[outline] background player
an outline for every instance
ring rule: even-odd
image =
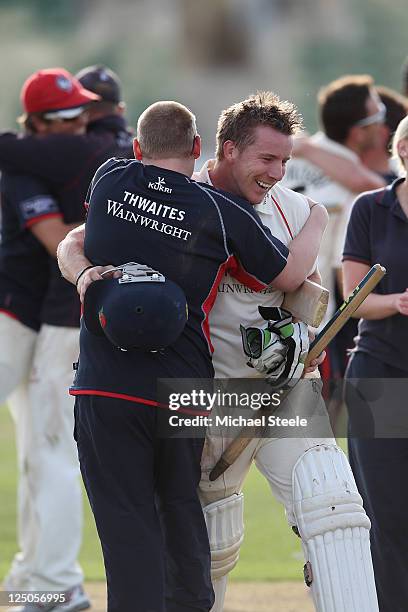
[[[20,236],[11,232],[11,226],[7,227],[7,258],[2,285],[6,301],[12,296],[11,307],[21,304],[33,316],[33,305],[38,303],[38,324],[41,328],[31,351],[26,353],[24,362],[30,374],[27,397],[20,387],[17,402],[13,399],[14,412],[18,411],[17,432],[21,478],[19,488],[19,537],[20,551],[15,557],[5,583],[7,589],[62,590],[70,597],[70,610],[82,609],[89,604],[80,587],[84,575],[76,562],[81,542],[82,506],[76,449],[72,439],[73,419],[73,403],[65,391],[72,379],[72,364],[78,353],[79,302],[75,290],[61,278],[55,261],[56,247],[68,230],[84,219],[83,202],[90,179],[97,166],[110,155],[129,154],[131,139],[121,116],[106,123],[100,111],[96,128],[87,136],[85,108],[92,102],[99,104],[98,96],[82,88],[80,83],[63,69],[51,69],[37,72],[28,79],[23,89],[22,97],[25,113],[23,120],[29,129],[28,135],[21,139],[11,133],[0,135],[0,157],[7,160],[7,167],[20,175],[13,174],[20,195],[28,184],[38,180],[21,173],[29,172],[41,177],[41,188],[34,197],[31,192],[10,210],[11,218],[15,218],[20,208],[30,230],[43,245],[43,261],[33,260],[32,253],[22,253]],[[32,294],[36,285],[33,280],[44,277],[46,292],[35,302],[20,297],[23,283],[28,279]],[[21,236],[27,242],[34,242],[26,226]],[[120,94],[118,79],[113,82],[115,96]],[[102,71],[101,67],[93,76],[94,85]],[[106,93],[112,81],[104,79]],[[15,361],[14,349],[6,354]],[[105,111],[112,116],[112,110],[109,106]],[[11,369],[16,372],[18,366],[13,363]],[[46,209],[47,200],[54,208]],[[7,385],[14,379],[10,376],[6,380]],[[34,265],[34,273],[26,273]],[[16,347],[14,335],[10,342]],[[11,244],[15,249],[10,258]]]
[[[408,116],[399,125],[393,139],[393,154],[400,164],[401,177],[384,189],[362,194],[355,202],[348,227],[343,259],[343,266],[346,291],[358,283],[374,261],[381,261],[387,269],[387,275],[355,314],[361,317],[358,337],[346,374],[345,397],[349,414],[349,456],[372,526],[371,538],[375,573],[381,611],[403,610],[408,593],[408,565],[405,552],[408,533],[404,509],[408,498],[406,486],[400,480],[400,474],[406,471],[408,445],[404,432],[406,428],[406,405],[405,384],[400,384],[408,375],[407,343],[408,333],[408,300],[406,262],[408,231],[408,195],[407,180],[408,158]],[[402,379],[394,382],[388,379]]]

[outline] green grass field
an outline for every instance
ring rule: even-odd
[[[287,525],[283,509],[273,498],[266,482],[255,469],[252,469],[245,484],[245,520],[246,530],[245,541],[241,551],[240,561],[232,574],[232,579],[240,581],[302,580],[303,557],[299,541]],[[13,424],[6,406],[0,406],[0,580],[4,577],[16,548],[15,512],[16,508],[16,461]],[[85,519],[83,543],[80,558],[87,580],[102,580],[104,576],[100,547],[92,517],[86,497],[84,495],[84,509]]]

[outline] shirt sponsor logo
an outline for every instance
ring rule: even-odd
[[[181,221],[184,220],[185,215],[185,211],[159,203],[127,191],[124,191],[124,202],[134,207],[155,215],[169,218],[169,219]]]
[[[240,283],[223,282],[218,285],[217,291],[218,293],[229,294],[271,294],[274,290],[273,288],[269,287],[261,291],[256,291]]]
[[[184,229],[140,214],[131,210],[125,208],[123,204],[113,200],[107,199],[107,214],[119,219],[130,222],[173,237],[187,241],[191,235],[191,232]]]
[[[167,193],[172,193],[172,189],[166,186],[164,177],[158,177],[157,181],[155,182],[149,182],[148,184],[148,188],[151,189]]]
[[[47,214],[60,212],[58,206],[56,202],[52,197],[45,195],[41,196],[40,195],[33,198],[23,201],[20,205],[23,217],[25,220],[29,220],[33,218]]]

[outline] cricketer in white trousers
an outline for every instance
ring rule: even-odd
[[[78,329],[44,325],[38,333],[4,313],[0,313],[0,334],[2,350],[0,354],[0,404],[7,400],[15,423],[19,478],[18,489],[18,542],[20,550],[15,556],[5,582],[6,590],[53,590],[64,591],[82,583],[83,573],[77,562],[82,536],[82,502],[77,453],[73,435],[73,401],[67,391],[72,382],[72,363],[78,359]]]
[[[365,512],[347,459],[332,437],[254,439],[237,460],[220,478],[213,482],[209,482],[209,473],[232,439],[220,436],[219,428],[214,436],[208,429],[202,460],[202,478],[200,484],[200,495],[208,528],[212,558],[212,576],[216,599],[212,612],[222,612],[228,574],[238,562],[240,546],[244,536],[242,484],[253,460],[267,480],[276,499],[284,504],[289,524],[296,527],[302,540],[313,601],[318,612],[375,612],[378,608],[369,541],[370,522]],[[258,305],[280,306],[284,295],[279,291],[268,289],[260,293],[250,293],[235,279],[227,275],[220,282],[216,301],[210,315],[211,340],[214,346],[213,360],[216,378],[253,378],[258,374],[246,365],[246,359],[242,349],[239,326],[266,325],[258,313]],[[309,215],[309,206],[305,197],[277,184],[267,194],[263,202],[255,207],[263,221],[279,239],[287,244],[300,230]],[[320,391],[321,383],[315,380],[303,381],[294,388],[286,401],[294,412],[302,417],[302,406],[313,403],[320,407],[320,414],[326,414]],[[208,171],[212,161],[206,163],[197,178],[204,182],[210,182]]]

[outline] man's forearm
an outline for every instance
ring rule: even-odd
[[[59,245],[57,251],[58,264],[62,274],[65,279],[74,284],[80,271],[93,264],[84,256],[84,248],[85,226],[81,225],[67,234],[63,241]]]
[[[308,276],[308,280],[309,280],[316,283],[320,285],[322,284],[322,278],[320,272],[318,268],[317,268]]]
[[[299,234],[296,237],[288,246],[289,250],[289,254],[286,265],[282,272],[276,277],[272,283],[273,287],[285,292],[290,292],[296,290],[308,276],[315,263],[323,234],[328,221],[328,215],[326,210],[323,206],[313,203],[309,218]]]
[[[395,303],[396,294],[389,294],[383,295],[372,293],[364,300],[362,305],[353,313],[353,318],[363,318],[367,320],[380,320],[394,315],[398,313]]]
[[[84,301],[85,294],[90,284],[96,281],[100,281],[106,278],[118,278],[123,274],[119,271],[106,274],[115,266],[109,265],[95,265],[84,256],[85,224],[71,231],[59,245],[57,252],[58,262],[62,275],[70,282],[76,286],[81,302]]]
[[[306,137],[304,138],[294,139],[294,157],[299,157],[307,160],[320,168],[329,177],[354,193],[377,189],[385,186],[385,181],[379,175],[363,165],[361,162],[356,162],[345,158],[326,150]]]
[[[324,231],[327,225],[328,215],[324,206],[318,204],[313,206],[309,217],[299,234],[292,240],[288,246],[290,252],[296,265],[299,284],[304,281],[313,267],[318,255],[319,250]]]
[[[34,175],[55,185],[68,182],[75,178],[77,171],[72,169],[80,167],[80,160],[86,161],[93,151],[88,135],[56,134],[44,136],[30,135],[21,136],[13,132],[0,132],[0,169],[4,171]]]

